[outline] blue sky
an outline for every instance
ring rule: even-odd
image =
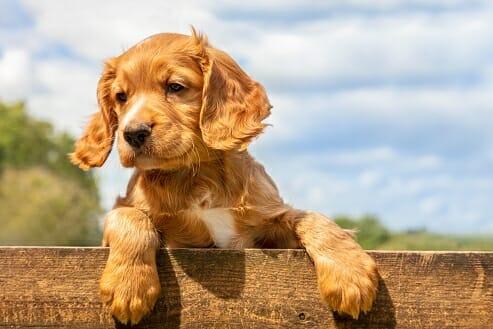
[[[392,229],[425,228],[435,231],[458,233],[493,233],[493,31],[493,5],[488,1],[461,0],[431,1],[246,1],[242,3],[225,1],[136,2],[108,1],[22,1],[0,0],[0,98],[6,100],[25,99],[33,115],[52,120],[58,127],[79,134],[87,117],[96,110],[95,87],[104,59],[117,54],[150,34],[167,31],[189,33],[190,23],[207,34],[212,43],[232,54],[247,72],[266,87],[274,108],[268,122],[274,125],[251,146],[252,153],[265,165],[278,184],[285,199],[297,207],[322,211],[327,215],[376,213]],[[104,204],[108,209],[116,195],[123,192],[130,171],[120,168],[114,153],[106,167],[98,171],[101,181]]]

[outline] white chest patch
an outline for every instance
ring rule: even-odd
[[[230,245],[232,239],[236,234],[234,226],[234,219],[231,213],[228,209],[224,208],[211,208],[213,209],[200,210],[196,210],[197,214],[207,227],[217,247],[222,248],[228,248]]]

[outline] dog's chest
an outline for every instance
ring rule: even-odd
[[[225,208],[211,208],[207,209],[196,209],[192,212],[204,223],[213,239],[216,246],[220,248],[226,248],[230,247],[232,240],[236,234],[233,215],[229,209]]]

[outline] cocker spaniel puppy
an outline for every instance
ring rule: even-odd
[[[116,137],[120,160],[123,166],[135,168],[125,196],[118,198],[113,209],[105,217],[103,245],[110,247],[110,254],[100,282],[101,296],[115,317],[122,322],[135,324],[151,311],[160,293],[161,287],[156,266],[156,255],[162,236],[169,247],[268,248],[305,248],[315,264],[322,299],[334,310],[356,317],[370,309],[376,295],[378,276],[375,263],[353,239],[351,235],[322,214],[295,209],[284,202],[271,178],[247,151],[248,144],[263,131],[266,125],[262,122],[270,113],[271,106],[263,87],[247,75],[230,56],[210,45],[205,37],[193,31],[191,36],[167,33],[151,36],[122,54],[107,61],[98,84],[97,95],[100,109],[90,120],[71,157],[72,162],[85,170],[103,165]]]

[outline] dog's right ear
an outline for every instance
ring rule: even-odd
[[[98,84],[97,95],[99,107],[99,111],[92,116],[82,135],[76,143],[74,152],[69,155],[71,162],[85,171],[93,167],[99,167],[103,165],[107,158],[111,150],[118,123],[118,119],[114,109],[115,104],[111,94],[111,86],[116,76],[116,64],[114,59],[110,59],[105,64],[103,72]]]

